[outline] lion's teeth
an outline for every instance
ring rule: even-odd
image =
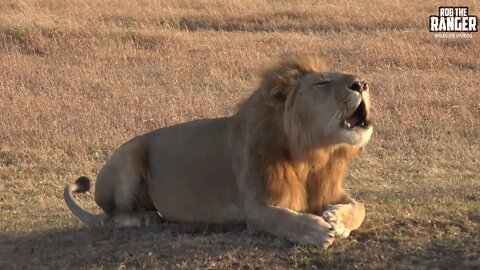
[[[350,123],[346,122],[346,125],[349,129],[351,127]]]

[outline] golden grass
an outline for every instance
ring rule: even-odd
[[[480,266],[479,162],[480,150],[480,36],[475,33],[473,39],[436,39],[426,30],[428,16],[438,13],[438,6],[460,4],[453,2],[339,1],[334,4],[319,4],[315,1],[61,1],[0,1],[0,268],[21,267],[59,268],[64,267],[103,268],[296,268],[312,267],[347,268],[474,268]],[[347,183],[353,194],[367,205],[367,219],[363,227],[349,239],[339,241],[328,251],[293,246],[269,236],[215,228],[189,230],[176,223],[142,230],[87,229],[71,215],[63,202],[62,188],[81,174],[95,176],[110,154],[127,139],[153,129],[193,119],[231,114],[237,104],[257,86],[259,70],[273,58],[289,52],[309,52],[324,56],[335,69],[357,73],[367,78],[372,88],[376,130],[368,150],[351,168]],[[479,15],[476,1],[466,1],[470,13]],[[91,196],[80,200],[95,210]]]

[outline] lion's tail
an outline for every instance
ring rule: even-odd
[[[84,193],[90,190],[91,182],[89,178],[83,176],[78,178],[75,182],[66,186],[64,190],[64,198],[68,208],[72,211],[74,215],[78,217],[80,220],[88,225],[95,225],[103,222],[108,220],[108,215],[104,212],[97,214],[92,213],[84,209],[77,203],[73,197],[72,193]]]

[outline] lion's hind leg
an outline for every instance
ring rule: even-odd
[[[95,199],[97,203],[109,216],[116,226],[125,227],[134,227],[145,226],[159,223],[160,218],[156,210],[151,201],[147,186],[145,180],[146,175],[144,166],[141,155],[136,144],[128,144],[123,146],[114,154],[109,162],[102,168],[97,179]]]
[[[129,181],[128,184],[124,184],[123,187],[118,189],[115,195],[115,209],[112,214],[112,219],[117,227],[139,227],[159,224],[161,221],[160,217],[152,203],[145,183],[140,177],[140,181]],[[136,176],[130,175],[130,180],[134,180]],[[128,175],[123,176],[128,178]]]
[[[156,211],[133,211],[131,212],[118,214],[113,217],[113,220],[116,226],[123,227],[140,227],[159,224],[161,221],[160,217]]]
[[[135,174],[134,171],[130,171],[127,169],[120,177],[119,181],[121,184],[115,192],[115,208],[112,214],[112,219],[117,227],[139,227],[157,224],[160,222],[160,217],[152,203],[148,191],[147,186],[139,174]]]

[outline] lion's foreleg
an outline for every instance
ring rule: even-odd
[[[304,214],[285,208],[270,206],[250,205],[248,210],[247,219],[247,223],[249,227],[279,236],[287,239],[293,242],[305,245],[312,245],[321,246],[325,248],[333,244],[334,236],[332,228],[322,217],[310,214]]]
[[[324,211],[322,215],[327,222],[334,228],[336,238],[337,237],[344,238],[349,236],[351,231],[359,228],[363,222],[365,217],[365,208],[364,204],[356,201],[348,196],[348,199],[343,200],[338,204],[329,205],[326,211]]]

